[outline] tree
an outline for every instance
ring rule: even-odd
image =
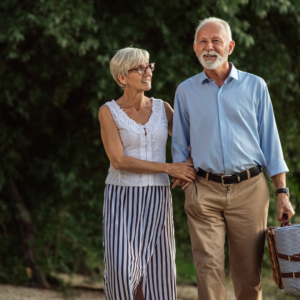
[[[229,20],[237,46],[231,60],[237,68],[262,76],[269,86],[286,159],[290,168],[289,184],[292,189],[292,200],[299,212],[299,182],[300,176],[299,141],[294,138],[299,132],[299,83],[298,53],[300,22],[298,1],[279,0],[222,0],[198,1],[192,0],[154,1],[143,3],[136,1],[93,1],[63,0],[33,1],[3,0],[0,4],[0,51],[2,59],[0,70],[0,214],[0,281],[5,282],[25,282],[24,254],[19,242],[22,230],[17,226],[20,214],[8,191],[13,183],[20,196],[23,212],[28,212],[32,225],[31,243],[35,250],[34,260],[48,276],[52,271],[79,272],[90,274],[102,272],[102,246],[101,217],[104,183],[109,163],[100,138],[97,117],[98,108],[107,101],[120,96],[121,92],[109,73],[109,62],[116,50],[130,45],[147,49],[156,65],[152,95],[172,103],[176,86],[182,81],[202,70],[192,50],[194,30],[199,20],[209,16],[215,16]],[[184,256],[189,248],[189,236],[183,208],[183,193],[176,189],[173,193],[174,213],[178,254]],[[275,223],[275,207],[272,201],[269,222]],[[167,160],[171,161],[170,153]]]

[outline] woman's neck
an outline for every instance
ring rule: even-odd
[[[123,95],[118,99],[118,104],[123,108],[128,108],[133,107],[138,111],[144,104],[146,100],[146,97],[144,96],[144,92],[138,92],[129,90],[125,88]]]

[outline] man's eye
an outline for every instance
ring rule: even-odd
[[[218,40],[213,40],[213,42],[221,42]]]

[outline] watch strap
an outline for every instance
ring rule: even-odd
[[[275,193],[277,197],[279,193],[284,193],[288,195],[289,195],[289,189],[287,188],[281,188],[277,190],[276,189]]]

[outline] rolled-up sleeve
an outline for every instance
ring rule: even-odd
[[[184,96],[177,90],[175,95],[174,106],[173,126],[172,133],[172,154],[173,162],[185,162],[190,155],[190,124],[189,117],[188,113],[186,109]]]
[[[259,109],[258,114],[258,128],[260,139],[260,146],[264,155],[266,163],[265,170],[269,178],[277,174],[289,171],[287,166],[284,160],[279,136],[276,124],[272,105],[268,90],[266,84],[264,83],[261,88]]]

